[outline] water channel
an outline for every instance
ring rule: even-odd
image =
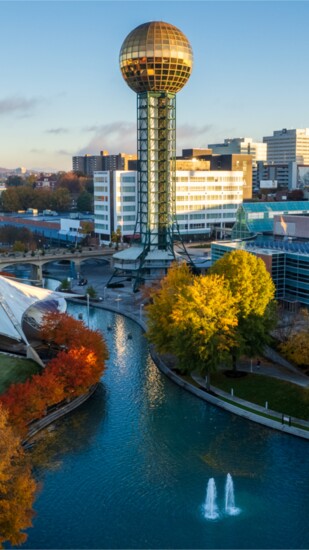
[[[38,549],[69,549],[210,548],[308,548],[309,468],[308,442],[267,429],[211,406],[180,388],[160,373],[150,357],[146,340],[139,326],[120,315],[98,309],[90,308],[90,327],[103,330],[110,352],[110,358],[101,385],[95,395],[79,409],[41,433],[32,451],[36,476],[43,485],[35,503],[36,515],[23,548]],[[209,519],[205,513],[205,498],[209,479],[213,479],[216,487],[216,519]],[[233,480],[233,507],[237,507],[237,514],[227,514],[226,498]],[[84,306],[69,304],[68,311],[76,318]]]

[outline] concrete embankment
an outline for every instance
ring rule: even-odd
[[[232,398],[217,388],[212,387],[210,392],[206,391],[206,384],[200,376],[197,381],[198,387],[193,383],[191,384],[172,370],[163,360],[161,356],[156,352],[153,346],[150,346],[150,352],[153,359],[159,369],[172,380],[180,386],[205,401],[246,419],[291,435],[297,436],[305,439],[309,439],[309,422],[296,419],[292,419],[288,416],[277,412],[268,410],[253,403],[234,397]],[[113,305],[109,304],[105,302],[93,305],[125,316],[139,324],[144,331],[146,330],[146,322],[145,315],[141,313],[141,309],[137,308],[133,311],[123,307],[119,309]],[[297,427],[289,424],[293,422]]]
[[[159,355],[152,349],[151,352],[152,357],[159,369],[180,386],[189,391],[201,399],[221,408],[229,412],[273,429],[309,440],[309,423],[298,419],[296,423],[304,428],[289,425],[292,419],[288,416],[272,411],[267,410],[252,403],[238,398],[233,398],[234,404],[228,400],[228,395],[214,387],[210,388],[210,392],[206,391],[206,387],[202,385],[196,386],[191,384],[165,365]],[[198,379],[197,383],[202,381]]]
[[[91,387],[87,393],[77,397],[71,401],[51,412],[42,418],[38,420],[32,422],[29,426],[28,434],[22,444],[26,449],[29,444],[31,439],[39,432],[54,422],[77,408],[89,399],[93,394],[97,388],[98,384]]]
[[[305,439],[309,439],[309,422],[297,420],[298,427],[290,425],[291,421],[290,417],[276,412],[266,410],[252,403],[237,398],[233,398],[233,402],[219,390],[213,386],[210,392],[206,391],[205,385],[201,377],[197,382],[198,386],[190,383],[167,366],[160,355],[156,353],[154,348],[150,345],[150,352],[153,359],[159,369],[172,380],[180,386],[205,401],[221,408],[229,412],[273,429],[292,435],[300,437]],[[33,431],[29,432],[26,442],[39,431],[59,418],[76,408],[90,397],[95,389],[90,393],[85,396],[81,396],[58,411],[36,422],[33,426]],[[132,308],[128,309],[123,307],[115,306],[104,301],[92,303],[91,306],[111,311],[129,318],[141,326],[144,331],[146,330],[146,321],[145,316],[140,308]],[[80,300],[72,298],[71,301],[80,303]]]

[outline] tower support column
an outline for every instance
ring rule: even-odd
[[[139,231],[141,244],[148,250],[158,249],[163,250],[173,250],[173,232],[175,223],[175,192],[176,126],[176,94],[164,92],[144,92],[137,95],[137,142],[139,164],[138,179],[138,204],[137,227]]]

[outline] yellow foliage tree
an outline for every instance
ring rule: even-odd
[[[227,355],[231,346],[235,345],[235,329],[237,325],[237,309],[235,300],[223,277],[216,275],[201,277],[196,277],[191,274],[189,267],[185,264],[174,264],[170,269],[167,275],[161,282],[161,287],[153,292],[152,298],[153,302],[147,306],[148,322],[147,336],[160,352],[167,353],[173,353],[178,359],[180,368],[184,371],[198,370],[202,374],[209,373],[217,368],[219,364]]]
[[[275,291],[275,287],[271,277],[266,268],[265,263],[261,259],[250,253],[243,250],[236,250],[226,254],[214,263],[209,272],[215,274],[223,275],[228,282],[233,295],[236,298],[239,309],[240,317],[245,318],[251,314],[262,316],[265,312],[268,305],[274,298]]]
[[[187,288],[192,284],[193,278],[189,268],[186,263],[177,264],[173,263],[168,271],[166,277],[162,279],[159,287],[153,290],[150,297],[151,303],[146,306],[147,316],[147,337],[156,347],[160,352],[165,353],[170,352],[171,343],[174,335],[172,319],[173,308],[180,294],[186,294]]]
[[[14,433],[7,420],[7,414],[0,405],[0,548],[2,548],[4,542],[8,542],[13,546],[22,544],[28,536],[22,531],[32,526],[31,520],[33,515],[32,507],[36,490],[36,482],[32,479],[30,465],[22,448],[20,440]]]
[[[270,334],[276,323],[276,312],[274,299],[275,291],[275,287],[271,277],[266,268],[265,263],[261,259],[250,253],[243,250],[236,250],[226,254],[221,258],[215,262],[209,271],[209,273],[222,275],[228,284],[233,296],[236,300],[239,311],[238,316],[238,331],[237,346],[231,350],[231,354],[234,372],[236,368],[237,359],[241,354],[246,353],[251,357],[263,351],[265,345],[269,343],[271,339]]]
[[[309,367],[309,330],[303,330],[298,332],[293,333],[285,342],[281,343],[279,347],[284,356],[289,360],[299,366],[305,367]]]
[[[208,383],[210,372],[216,370],[219,365],[228,355],[232,347],[236,345],[236,329],[238,322],[236,301],[223,278],[217,275],[208,276],[195,278],[192,285],[186,288],[186,294],[179,294],[171,316],[174,334],[173,343],[173,349],[179,359],[181,367],[186,371],[197,370],[203,375],[208,374]]]

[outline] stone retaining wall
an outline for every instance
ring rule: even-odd
[[[79,396],[63,406],[49,414],[38,420],[31,423],[26,439],[21,444],[26,447],[29,442],[37,433],[63,416],[74,410],[90,398],[98,387],[98,383],[97,385],[92,386],[89,391],[85,394]]]
[[[281,423],[271,419],[254,413],[227,402],[211,394],[204,389],[196,387],[185,380],[167,367],[155,350],[151,347],[150,349],[151,355],[158,368],[172,380],[180,386],[200,398],[227,411],[247,419],[271,428],[300,437],[305,439],[309,439],[309,431],[308,431]],[[248,402],[248,407],[255,406]]]

